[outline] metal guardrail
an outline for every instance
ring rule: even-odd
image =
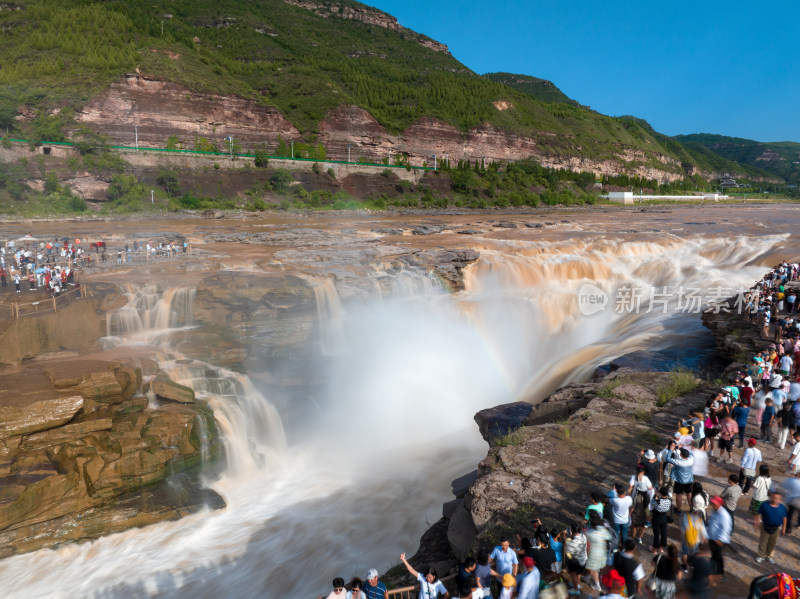
[[[415,599],[419,593],[419,584],[415,584],[409,586],[392,589],[387,590],[388,599]],[[456,573],[454,573],[439,579],[451,594],[451,598],[455,596],[453,581],[456,577]],[[315,599],[324,599],[324,596],[319,596]]]
[[[78,287],[49,298],[34,302],[15,302],[8,304],[0,304],[0,318],[12,318],[17,319],[28,316],[44,313],[56,312],[68,305],[86,297],[86,289],[82,284]]]
[[[387,595],[389,599],[415,599],[419,593],[419,584],[388,590]],[[450,583],[455,579],[456,575],[455,573],[439,579],[451,593],[451,596],[454,596],[453,590]]]

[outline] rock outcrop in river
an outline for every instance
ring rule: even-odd
[[[10,388],[19,387],[20,394],[0,408],[0,557],[57,545],[71,541],[89,539],[133,527],[176,518],[206,506],[221,507],[225,502],[211,490],[201,488],[190,473],[199,469],[204,454],[210,462],[219,456],[221,449],[212,412],[203,405],[172,402],[163,397],[156,407],[148,407],[148,398],[142,395],[142,369],[136,362],[62,361],[28,367],[22,372],[3,379]]]

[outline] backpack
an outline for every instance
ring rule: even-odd
[[[698,544],[700,535],[698,530],[695,526],[691,515],[687,515],[687,526],[685,532],[685,537],[688,547],[694,547]]]

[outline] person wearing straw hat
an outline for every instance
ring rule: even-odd
[[[505,573],[500,580],[500,582],[502,589],[498,598],[499,599],[512,599],[514,590],[516,586],[516,579],[511,573]]]

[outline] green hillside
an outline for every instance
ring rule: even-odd
[[[643,162],[662,167],[653,154],[661,152],[672,155],[643,127],[589,111],[571,103],[545,102],[502,83],[476,75],[447,53],[435,51],[418,43],[419,35],[332,16],[326,18],[282,0],[256,0],[246,3],[230,0],[109,0],[99,3],[76,0],[25,0],[6,5],[0,12],[0,126],[13,126],[16,109],[23,104],[37,116],[30,128],[21,132],[35,139],[58,140],[73,111],[125,72],[139,68],[142,73],[182,83],[195,90],[242,95],[276,107],[302,131],[312,135],[327,111],[345,102],[363,107],[391,132],[399,132],[421,116],[436,116],[463,130],[486,122],[536,138],[549,153],[614,159],[623,148],[641,149],[647,158]],[[510,104],[510,109],[500,110],[493,105],[500,100]],[[354,2],[335,2],[364,10],[368,7]],[[66,108],[53,117],[55,108]]]
[[[408,30],[396,30],[335,15],[342,6],[396,26],[391,16],[351,0],[315,0],[312,6],[326,17],[282,0],[107,0],[101,3],[82,0],[20,0],[0,4],[0,128],[31,140],[61,141],[76,110],[126,72],[138,69],[144,74],[180,83],[198,91],[240,95],[277,108],[310,138],[328,111],[344,103],[362,106],[390,131],[397,134],[421,116],[435,116],[463,130],[485,123],[535,138],[544,154],[611,160],[632,149],[641,153],[632,167],[647,166],[682,174],[688,164],[704,169],[738,170],[721,156],[698,147],[691,149],[653,131],[646,123],[631,119],[609,117],[584,108],[542,79],[504,73],[480,77],[448,54],[422,45],[429,39]],[[657,155],[669,155],[687,164],[666,166]],[[14,118],[22,109],[29,118],[19,121]]]
[[[555,84],[548,80],[526,75],[515,74],[503,72],[496,72],[494,73],[486,73],[484,77],[512,88],[516,90],[531,96],[543,102],[552,102],[569,104],[575,106],[581,106],[578,102],[570,98],[559,89]]]
[[[726,159],[757,168],[784,179],[791,184],[800,184],[800,143],[792,142],[760,142],[747,139],[711,134],[690,134],[675,137],[687,148],[696,149],[702,149]]]

